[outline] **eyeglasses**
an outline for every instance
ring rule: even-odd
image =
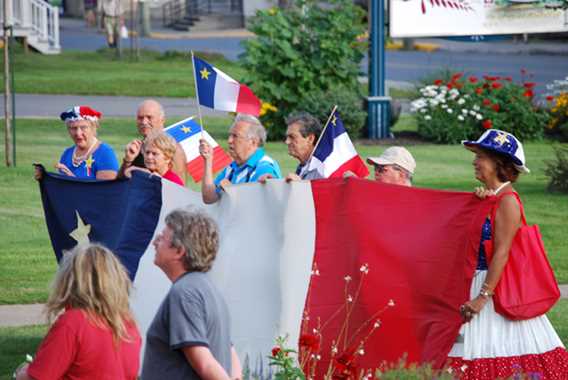
[[[229,138],[231,138],[235,140],[238,139],[249,139],[249,137],[245,135],[239,135],[235,133],[231,132],[229,134]]]
[[[82,125],[78,126],[68,126],[67,128],[69,132],[76,132],[79,130],[81,130],[83,132],[85,132],[89,130],[90,126],[88,125]]]

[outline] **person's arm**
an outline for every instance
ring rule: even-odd
[[[224,379],[229,380],[229,376],[224,369],[212,354],[208,347],[202,346],[192,346],[181,348],[188,362],[201,379],[224,380]]]
[[[172,171],[178,175],[182,179],[186,182],[188,177],[186,175],[187,171],[186,169],[187,165],[187,161],[185,153],[183,149],[179,143],[176,143],[176,151],[173,158],[173,162]]]
[[[126,169],[132,166],[134,160],[140,152],[142,147],[142,140],[135,139],[128,144],[125,149],[125,154],[121,165],[118,171],[117,178],[124,178]]]
[[[27,370],[29,366],[29,363],[25,365],[17,370],[15,379],[18,380],[35,380],[34,378],[28,375]]]
[[[200,153],[204,160],[204,173],[202,181],[202,198],[204,203],[209,204],[215,203],[219,200],[219,196],[216,191],[216,188],[213,177],[213,149],[205,139],[201,139],[199,149]]]
[[[520,207],[515,196],[506,196],[501,199],[493,224],[495,222],[493,241],[493,254],[484,285],[482,289],[490,294],[492,294],[499,281],[501,275],[509,257],[509,252],[514,238],[521,225],[521,216]],[[472,314],[466,316],[466,321],[469,321],[475,314],[479,313],[488,301],[488,297],[480,294],[473,299],[467,302],[464,306],[464,312],[470,311]]]
[[[96,179],[99,180],[113,180],[117,178],[117,171],[111,170],[98,170],[96,174]]]
[[[301,177],[295,173],[289,173],[285,178],[285,182],[288,183],[292,182],[293,181],[300,181],[301,179]]]
[[[234,380],[241,380],[242,378],[242,367],[237,353],[233,345],[231,348],[231,379]]]

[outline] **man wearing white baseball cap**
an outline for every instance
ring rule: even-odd
[[[379,182],[404,186],[412,186],[412,177],[416,167],[416,163],[411,153],[403,147],[397,146],[387,148],[379,157],[368,157],[366,161],[374,167],[374,179]]]

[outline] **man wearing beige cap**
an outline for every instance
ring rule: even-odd
[[[374,172],[375,180],[384,183],[394,184],[404,186],[412,186],[412,177],[417,164],[409,151],[403,147],[395,146],[387,149],[378,157],[368,157],[366,161],[374,167]]]

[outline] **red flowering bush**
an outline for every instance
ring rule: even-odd
[[[520,84],[513,82],[512,78],[486,75],[482,79],[472,76],[465,76],[461,73],[449,74],[446,78],[434,80],[431,85],[427,85],[420,89],[420,96],[411,103],[417,120],[419,133],[426,139],[439,143],[457,143],[464,139],[475,139],[481,135],[485,129],[496,128],[512,133],[522,141],[541,138],[549,117],[546,112],[538,108],[533,104],[535,83],[523,80]],[[522,77],[527,77],[525,72]]]

